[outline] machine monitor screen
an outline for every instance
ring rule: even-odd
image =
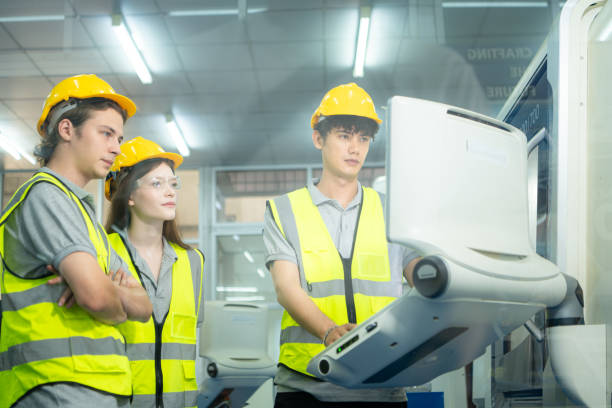
[[[526,256],[532,252],[528,239],[527,192],[525,188],[526,172],[526,138],[519,130],[500,121],[471,111],[435,102],[398,96],[391,98],[389,105],[389,147],[387,151],[387,230],[389,240],[420,249],[426,253],[440,251],[478,251],[482,253],[518,256]],[[455,257],[464,258],[459,252]]]
[[[547,61],[544,57],[531,79],[524,88],[522,93],[502,120],[520,129],[530,142],[543,128],[546,136],[529,152],[529,170],[528,174],[530,186],[529,198],[531,210],[530,219],[530,227],[536,251],[540,255],[549,259],[553,259],[552,249],[555,234],[552,216],[554,195],[551,193],[554,186],[554,168],[551,159],[554,146],[552,127],[552,90],[547,78]]]

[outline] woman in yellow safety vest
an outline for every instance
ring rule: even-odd
[[[197,405],[197,385],[195,375],[196,341],[196,328],[201,319],[203,267],[204,257],[198,250],[192,249],[182,241],[175,221],[177,193],[180,187],[180,181],[174,170],[184,161],[181,155],[164,151],[158,144],[138,136],[123,144],[105,183],[105,194],[112,204],[106,226],[111,245],[127,263],[133,276],[137,277],[148,293],[153,305],[153,316],[147,323],[127,322],[118,326],[125,338],[133,376],[133,407],[193,407]]]

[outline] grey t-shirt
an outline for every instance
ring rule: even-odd
[[[348,389],[328,382],[320,381],[280,365],[275,380],[278,392],[290,392],[303,391],[311,394],[321,401],[368,401],[391,402],[406,401],[405,388],[367,389]],[[338,201],[326,197],[316,186],[318,178],[307,186],[314,204],[318,207],[321,216],[333,241],[341,256],[346,258],[350,257],[353,244],[354,233],[359,213],[362,191],[360,182],[358,186],[358,193],[348,205],[345,210]],[[286,240],[276,224],[269,210],[266,210],[264,221],[264,232],[263,236],[266,249],[266,255],[265,260],[268,267],[276,260],[285,260],[297,264],[297,256],[294,249]],[[398,291],[397,295],[401,294],[402,280],[402,272],[409,262],[418,257],[417,253],[410,249],[396,244],[388,243],[388,250],[392,281],[397,282]]]
[[[155,321],[160,323],[169,310],[172,292],[172,269],[178,258],[175,251],[165,238],[163,238],[163,245],[162,260],[158,279],[156,280],[146,261],[140,255],[128,238],[127,230],[118,228],[113,225],[113,230],[119,234],[123,239],[127,246],[128,251],[132,255],[135,266],[141,273],[143,280],[143,285],[148,294],[153,306],[153,312]],[[203,314],[204,306],[201,277],[201,264],[199,255],[193,249],[188,251],[189,260],[192,267],[192,278],[193,284],[195,305],[198,306],[198,295],[202,292],[202,298],[199,311],[197,325],[200,326],[203,320]]]
[[[50,183],[42,182],[32,187],[26,198],[14,211],[7,220],[5,228],[5,262],[16,274],[25,278],[36,278],[47,274],[46,265],[51,264],[57,269],[64,258],[75,252],[87,252],[96,258],[96,251],[91,241],[80,209],[65,193]],[[22,398],[16,406],[21,407],[43,406],[48,407],[78,407],[89,406],[93,400],[99,408],[128,406],[129,398],[115,396],[73,383],[61,383],[40,386]],[[94,199],[88,192],[48,168],[39,170],[53,175],[61,181],[84,203],[84,207],[105,238],[101,227],[96,221]],[[127,272],[127,266],[111,247],[110,260],[110,270],[114,271],[121,267]]]

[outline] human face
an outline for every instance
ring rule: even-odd
[[[136,181],[136,188],[132,193],[128,202],[133,215],[146,222],[165,221],[174,219],[176,215],[176,206],[177,190],[180,185],[171,167],[166,163],[163,162],[159,165],[151,170],[142,177]]]
[[[363,134],[350,131],[340,128],[333,128],[327,135],[324,141],[322,137],[316,130],[313,134],[313,143],[322,153],[323,169],[324,173],[329,173],[335,176],[351,181],[357,178],[359,172],[367,156],[370,147],[371,137]]]
[[[70,143],[72,144],[73,148],[76,166],[80,176],[86,183],[92,179],[97,179],[104,178],[108,172],[114,161],[116,156],[120,153],[120,144],[123,140],[123,119],[119,112],[111,108],[102,111],[92,110],[90,113],[90,118],[83,123],[79,128],[74,131],[76,137],[71,137]]]

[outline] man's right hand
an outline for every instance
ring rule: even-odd
[[[324,340],[324,345],[327,346],[331,344],[347,333],[351,330],[357,326],[351,323],[347,323],[341,326],[337,326],[331,330],[327,336]]]

